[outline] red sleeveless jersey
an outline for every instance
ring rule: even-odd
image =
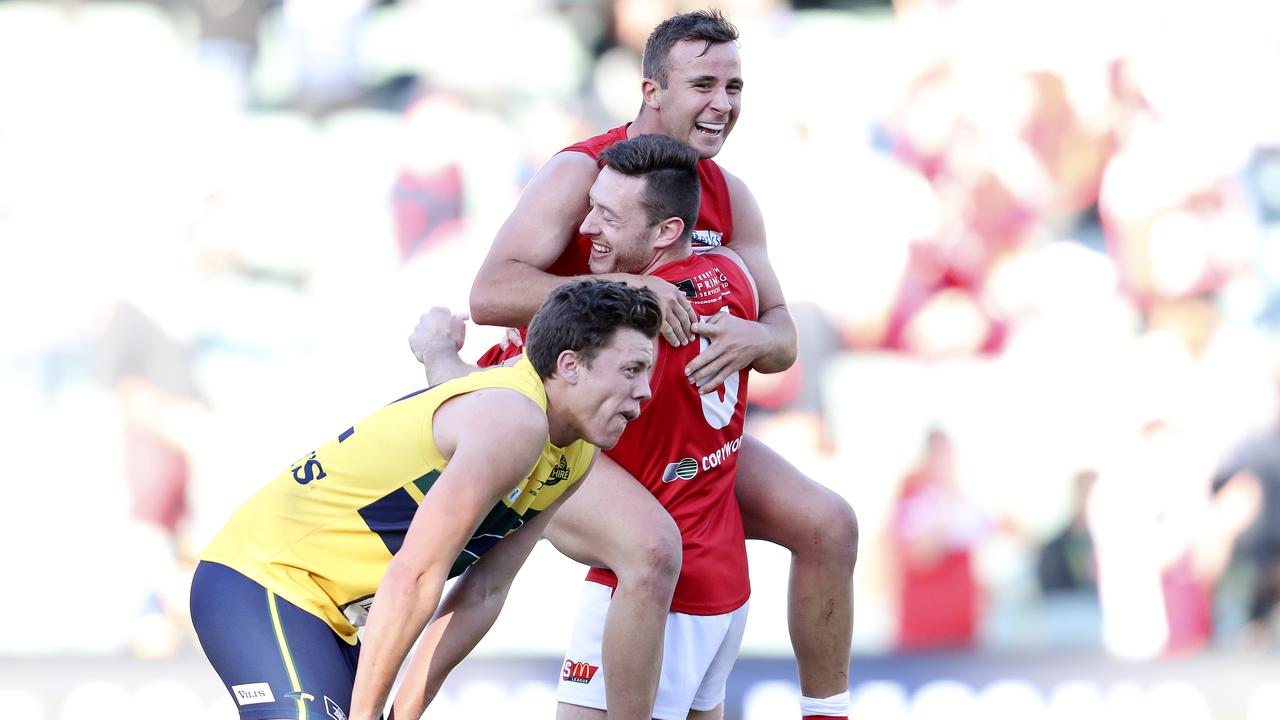
[[[736,468],[742,439],[747,398],[747,369],[731,377],[716,391],[703,396],[685,379],[684,368],[702,349],[704,342],[674,348],[661,341],[652,381],[653,397],[643,408],[639,418],[629,424],[617,446],[606,453],[645,486],[669,512],[682,533],[683,562],[671,609],[685,614],[710,615],[732,612],[746,602],[750,593],[744,532],[735,490]],[[757,320],[757,301],[745,273],[735,262],[719,254],[698,254],[664,266],[653,273],[685,290],[698,314],[705,317],[723,311],[748,320]],[[587,579],[616,588],[616,577],[609,570],[591,569]]]

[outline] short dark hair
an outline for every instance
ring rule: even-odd
[[[593,362],[598,352],[612,341],[619,328],[633,328],[651,339],[657,337],[662,321],[662,310],[655,295],[646,288],[635,288],[618,282],[588,279],[563,285],[552,293],[535,314],[529,325],[525,346],[525,354],[544,381],[554,376],[559,355],[566,350],[574,350],[588,367]]]
[[[700,156],[697,150],[666,135],[642,135],[616,143],[601,153],[600,162],[609,168],[624,175],[643,178],[647,182],[640,200],[651,226],[672,217],[679,217],[684,223],[684,238],[690,237],[696,222],[700,205],[701,191],[697,167]]]
[[[648,37],[643,54],[643,76],[656,81],[664,90],[668,84],[668,55],[673,46],[684,40],[702,40],[706,43],[703,54],[714,44],[738,41],[738,29],[718,10],[698,10],[676,15],[659,24]]]

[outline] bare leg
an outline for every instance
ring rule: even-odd
[[[611,720],[649,720],[652,712],[660,675],[666,619],[679,573],[682,554],[680,533],[670,515],[643,486],[608,458],[602,455],[578,492],[568,499],[552,520],[546,535],[562,553],[584,564],[609,568],[619,577],[605,623],[602,653],[607,676],[606,699]]]
[[[767,540],[792,552],[788,600],[788,625],[797,663],[802,694],[809,697],[824,698],[847,691],[853,619],[852,577],[857,554],[858,530],[854,511],[842,497],[804,476],[786,460],[749,434],[741,446],[736,493],[741,507],[747,538]]]

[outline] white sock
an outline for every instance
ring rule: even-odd
[[[807,697],[802,695],[800,699],[801,716],[809,716],[814,715],[840,717],[849,715],[850,705],[850,692],[846,690],[845,692],[825,698],[819,699]]]

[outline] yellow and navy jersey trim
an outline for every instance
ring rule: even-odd
[[[378,535],[391,555],[395,555],[401,548],[406,534],[420,503],[406,489],[401,488],[361,508],[358,513],[370,530]],[[481,522],[476,531],[454,561],[448,576],[452,578],[461,574],[494,546],[498,541],[517,529],[540,512],[531,508],[520,514],[503,502],[493,507]],[[425,497],[441,473],[433,471],[412,482]]]

